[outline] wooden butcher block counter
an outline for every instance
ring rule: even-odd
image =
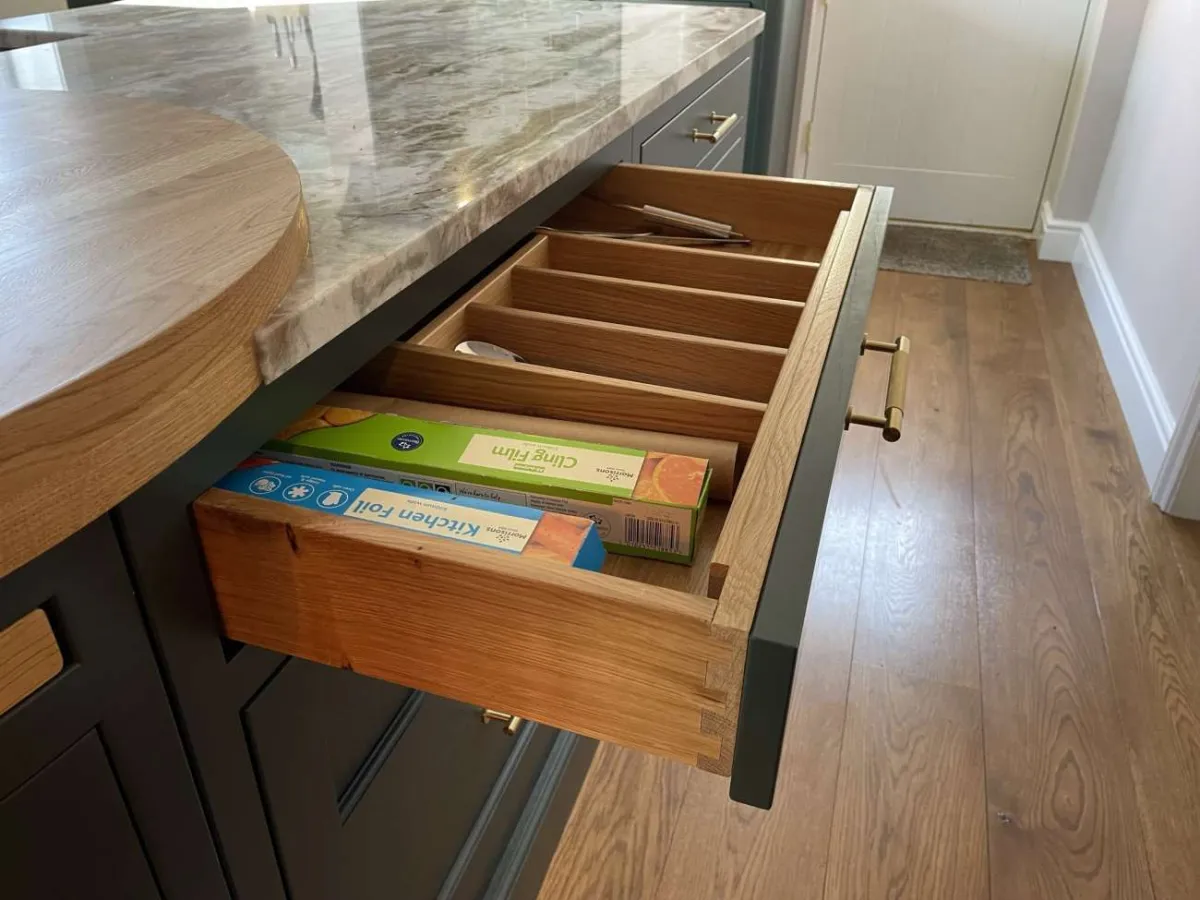
[[[0,91],[0,385],[0,575],[10,572],[114,506],[206,435],[261,383],[251,335],[291,285],[307,250],[307,225],[299,177],[289,158],[273,142],[241,125],[192,109],[118,97],[41,91]]]

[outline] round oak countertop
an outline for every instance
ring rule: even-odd
[[[272,141],[236,123],[191,109],[112,96],[22,90],[0,93],[0,328],[0,577],[18,567],[116,505],[207,435],[261,383],[252,335],[292,284],[308,250],[308,229],[298,173],[287,155]]]

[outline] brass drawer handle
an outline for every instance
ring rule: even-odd
[[[892,355],[885,405],[885,411],[882,417],[855,413],[852,406],[848,408],[844,428],[849,429],[851,425],[863,425],[882,429],[884,441],[894,442],[900,439],[907,388],[910,341],[905,335],[898,336],[894,342],[875,341],[864,335],[859,355],[869,350],[888,353]]]
[[[723,115],[713,112],[708,115],[709,122],[719,125],[713,132],[702,132],[697,129],[691,131],[690,136],[693,141],[706,141],[712,144],[716,144],[721,141],[730,130],[736,125],[739,120],[738,114]]]
[[[520,728],[523,722],[522,718],[511,714],[491,709],[484,708],[481,712],[481,721],[486,724],[492,721],[505,722],[504,732],[508,735],[514,735]]]

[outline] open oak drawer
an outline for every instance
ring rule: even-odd
[[[684,761],[731,778],[731,798],[767,808],[772,798],[808,590],[890,201],[890,190],[739,175],[620,165],[550,221],[555,230],[539,235],[407,342],[392,344],[343,387],[357,393],[694,436],[736,443],[739,477],[731,500],[710,500],[692,567],[610,554],[603,574],[571,569],[212,489],[196,502],[195,512],[227,636]],[[626,230],[641,218],[623,206],[648,204],[730,223],[752,240],[748,247],[679,247],[569,234],[565,229]],[[463,339],[491,340],[524,356],[522,364],[456,354],[452,348]]]

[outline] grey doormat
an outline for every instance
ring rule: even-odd
[[[1024,285],[1030,284],[1032,279],[1029,263],[1029,240],[1015,236],[910,225],[890,224],[887,229],[880,267],[889,270]]]

